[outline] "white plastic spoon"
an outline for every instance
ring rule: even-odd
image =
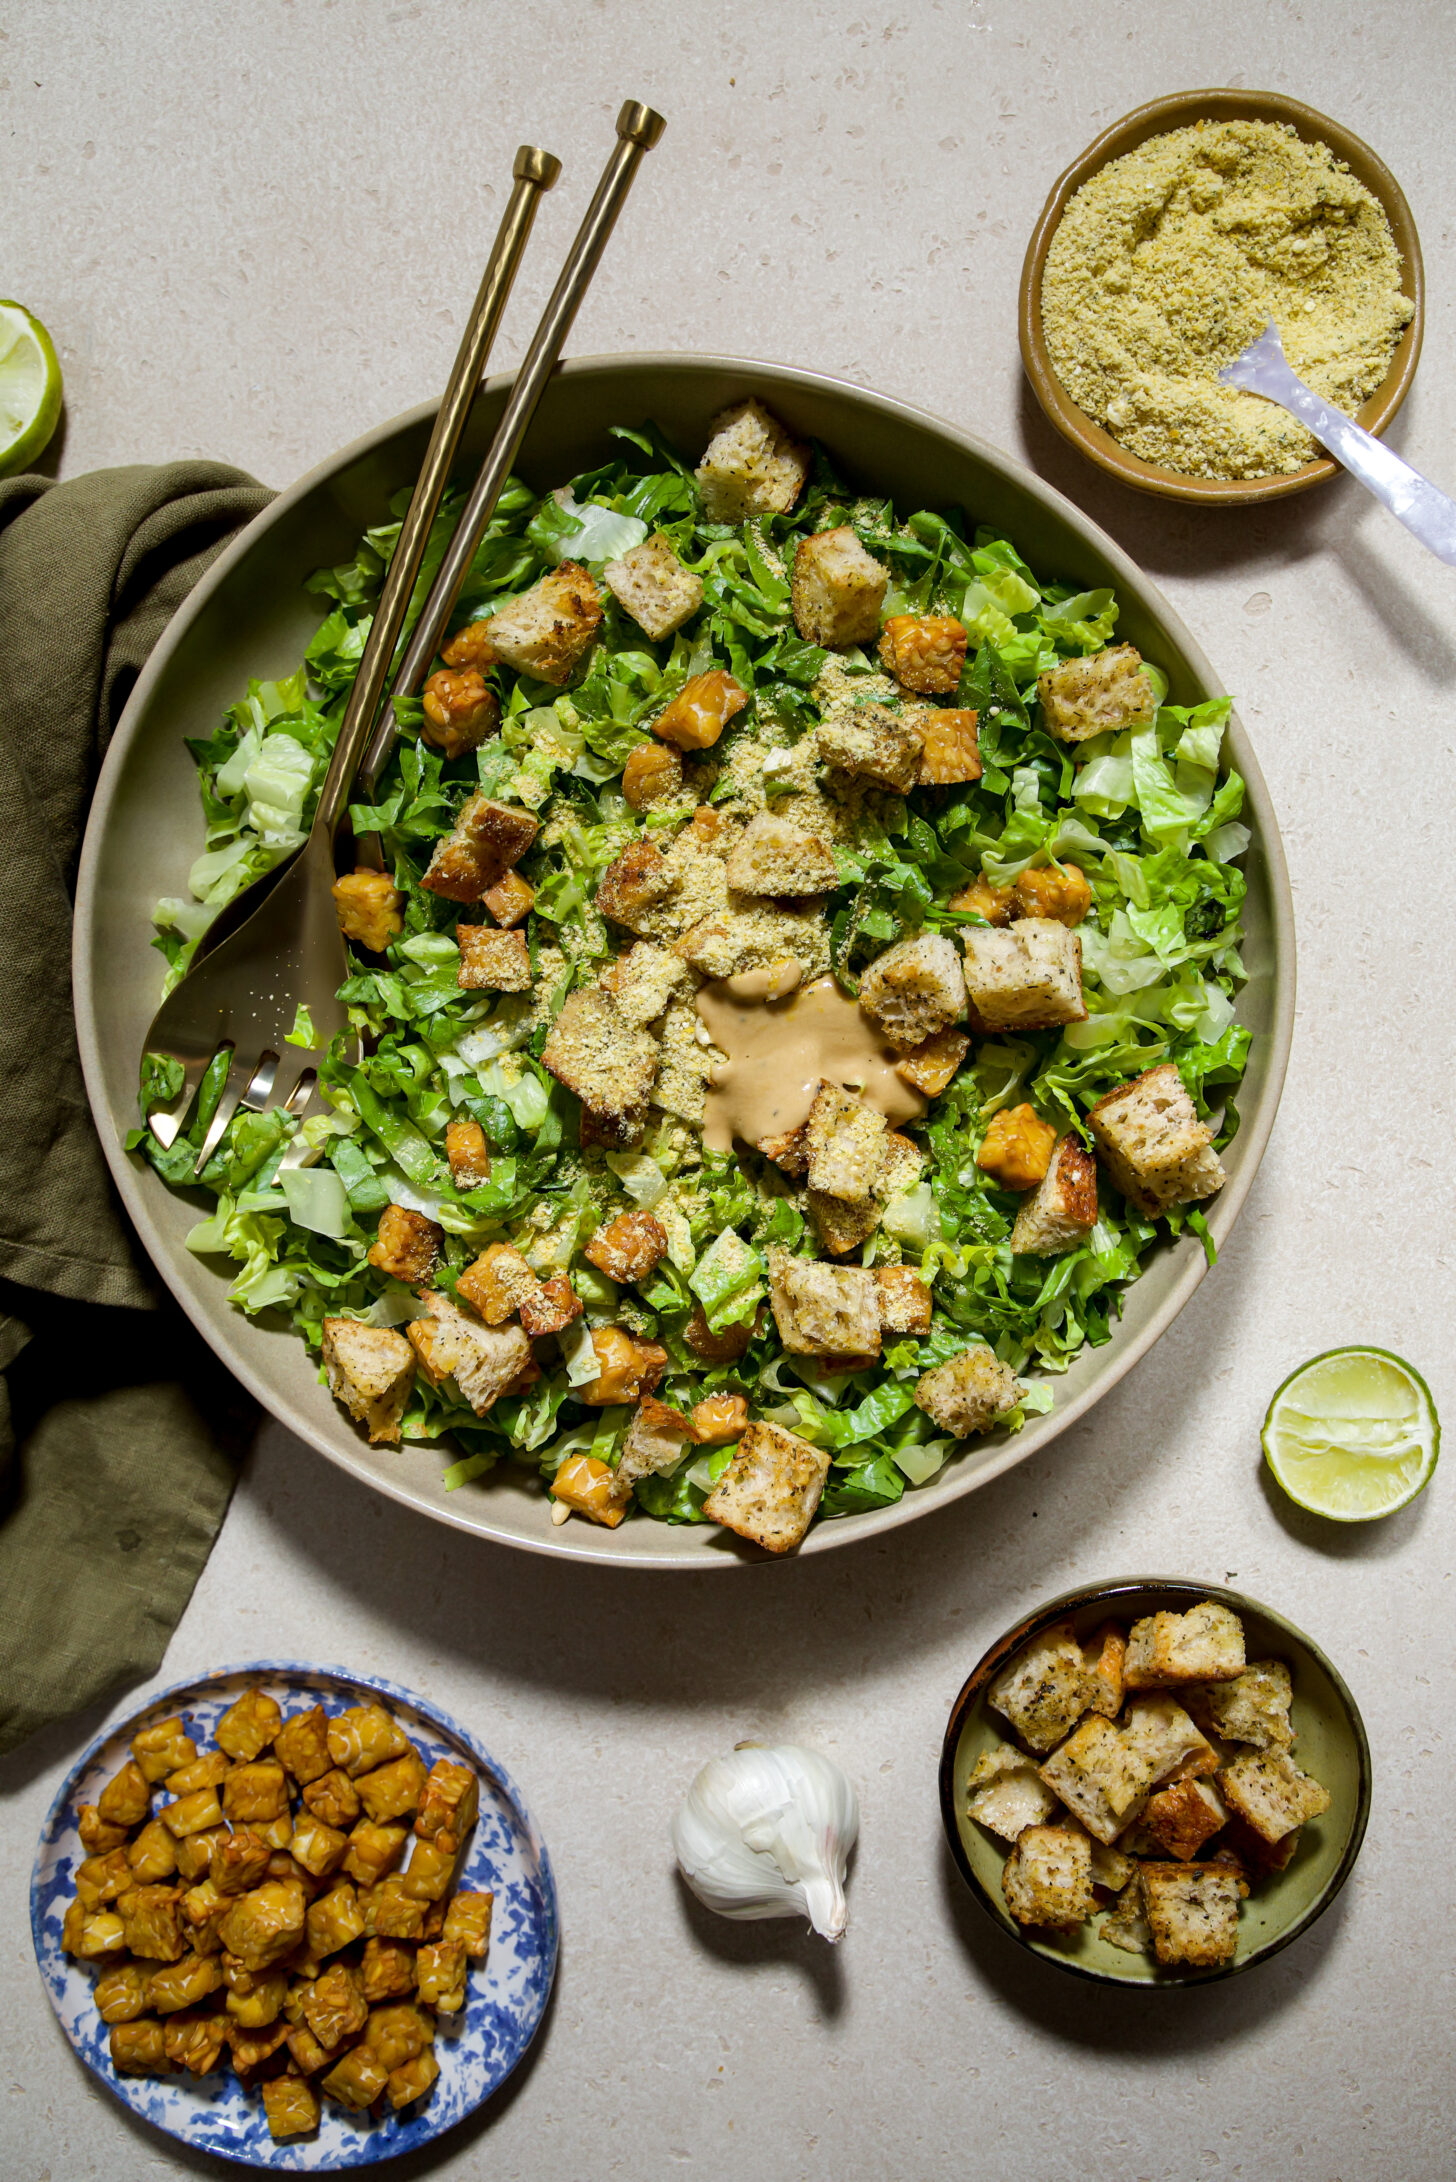
[[[1449,565],[1456,566],[1456,503],[1350,417],[1328,404],[1295,374],[1285,357],[1277,327],[1273,323],[1217,376],[1222,384],[1264,396],[1288,410],[1325,449],[1431,551]]]

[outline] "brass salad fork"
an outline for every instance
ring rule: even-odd
[[[393,703],[380,704],[433,521],[541,199],[561,169],[552,154],[522,146],[514,164],[515,186],[501,222],[390,564],[307,838],[290,863],[266,874],[246,891],[259,905],[228,916],[226,934],[205,950],[162,1004],[147,1034],[144,1052],[181,1066],[182,1090],[145,1116],[160,1144],[175,1143],[209,1070],[225,1050],[231,1057],[192,1171],[200,1176],[239,1107],[258,1112],[280,1107],[302,1120],[316,1092],[319,1068],[335,1036],[348,1030],[347,1008],[336,997],[350,970],[333,897],[335,842],[366,747],[371,789],[393,744]],[[482,535],[643,156],[659,139],[665,124],[650,108],[628,101],[617,118],[618,140],[514,384],[499,426],[389,694],[411,694],[424,675]],[[317,1155],[296,1131],[282,1164],[301,1167]]]

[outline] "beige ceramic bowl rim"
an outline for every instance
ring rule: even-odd
[[[1133,110],[1103,130],[1054,183],[1033,229],[1023,264],[1018,303],[1019,338],[1025,372],[1049,421],[1082,454],[1126,484],[1160,496],[1207,506],[1252,505],[1300,493],[1339,474],[1339,465],[1325,455],[1289,474],[1260,479],[1199,479],[1147,461],[1129,452],[1074,401],[1053,370],[1041,323],[1041,285],[1046,256],[1069,199],[1096,172],[1152,136],[1203,119],[1269,119],[1293,125],[1300,137],[1322,139],[1383,204],[1402,257],[1403,284],[1416,308],[1395,349],[1386,378],[1357,413],[1357,422],[1375,435],[1383,431],[1401,407],[1416,371],[1424,333],[1424,273],[1419,237],[1411,210],[1396,178],[1369,145],[1342,124],[1299,101],[1278,93],[1213,88],[1162,96]]]
[[[1319,1645],[1286,1616],[1250,1596],[1222,1586],[1173,1577],[1134,1576],[1079,1587],[1042,1604],[996,1640],[968,1676],[952,1706],[942,1746],[938,1783],[943,1828],[955,1866],[984,1913],[1001,1933],[1055,1968],[1088,1981],[1127,1990],[1155,1991],[1206,1986],[1264,1964],[1308,1930],[1333,1903],[1349,1877],[1363,1845],[1372,1801],[1373,1767],[1368,1736],[1360,1710],[1344,1678]],[[1109,1608],[1133,1611],[1139,1598],[1149,1605],[1154,1597],[1197,1602],[1210,1599],[1238,1614],[1255,1615],[1278,1628],[1293,1645],[1307,1653],[1328,1678],[1340,1702],[1356,1756],[1358,1780],[1354,1814],[1338,1862],[1320,1892],[1290,1924],[1260,1948],[1218,1970],[1165,1971],[1153,1981],[1123,1977],[1042,1949],[1019,1924],[1010,1928],[989,1897],[965,1850],[958,1821],[954,1774],[960,1742],[971,1715],[994,1673],[1018,1650],[1052,1624],[1086,1609]]]
[[[78,874],[73,925],[73,983],[77,1040],[87,1090],[113,1180],[150,1259],[198,1331],[265,1411],[355,1479],[406,1507],[472,1534],[547,1555],[643,1570],[782,1565],[668,1548],[636,1553],[629,1565],[611,1549],[612,1534],[582,1523],[564,1526],[547,1537],[528,1536],[421,1502],[406,1477],[381,1477],[324,1432],[312,1414],[279,1399],[250,1349],[248,1322],[232,1311],[226,1337],[171,1271],[169,1249],[151,1209],[160,1180],[126,1154],[110,1120],[97,1020],[93,950],[102,839],[131,743],[143,725],[150,696],[190,623],[272,522],[330,479],[404,430],[433,419],[436,404],[430,402],[383,422],[325,460],[280,494],[226,547],[171,621],[137,680],[103,762],[93,799]],[[647,374],[683,368],[729,373],[765,389],[778,383],[803,396],[823,390],[958,445],[1077,531],[1110,566],[1119,592],[1151,600],[1207,697],[1226,695],[1208,659],[1170,603],[1118,544],[1070,501],[1015,458],[929,412],[823,373],[751,358],[680,352],[590,356],[566,361],[559,375],[568,381],[630,369]],[[1245,815],[1254,827],[1267,873],[1273,950],[1277,965],[1265,1080],[1259,1102],[1241,1110],[1240,1164],[1208,1213],[1217,1243],[1225,1243],[1253,1182],[1274,1121],[1291,1047],[1295,1006],[1294,916],[1288,872],[1273,804],[1252,749],[1236,717],[1227,730],[1230,759],[1246,780]],[[1188,1236],[1166,1295],[1141,1330],[1110,1356],[1095,1383],[1006,1439],[991,1460],[963,1471],[936,1500],[910,1489],[889,1508],[817,1524],[790,1561],[876,1537],[940,1508],[1009,1470],[1072,1425],[1137,1363],[1179,1314],[1208,1270],[1203,1250]]]

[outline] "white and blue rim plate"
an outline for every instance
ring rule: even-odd
[[[558,1952],[558,1913],[554,1879],[545,1846],[512,1780],[467,1729],[415,1693],[376,1677],[285,1661],[258,1661],[174,1685],[101,1733],[73,1767],[51,1806],[42,1831],[31,1882],[31,1922],[38,1967],[62,2029],[81,2060],[136,2116],[197,2151],[263,2169],[318,2174],[369,2166],[422,2148],[475,2112],[515,2070],[539,2028],[553,1984]],[[226,2067],[205,2078],[119,2075],[110,2061],[109,2028],[96,2012],[93,1972],[61,1950],[62,1923],[78,1864],[86,1854],[77,1830],[77,1811],[130,1756],[129,1742],[139,1729],[180,1712],[197,1742],[211,1741],[217,1722],[244,1687],[259,1685],[287,1711],[384,1699],[427,1761],[464,1758],[480,1777],[480,1811],[458,1884],[495,1894],[488,1960],[471,1966],[466,2007],[458,2020],[441,2017],[435,2048],[440,2074],[423,2106],[377,2120],[352,2116],[326,2098],[316,2136],[275,2142],[270,2135],[260,2095],[249,2095]]]

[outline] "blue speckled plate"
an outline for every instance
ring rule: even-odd
[[[32,1878],[31,1919],[38,1965],[63,2029],[82,2061],[133,2112],[196,2150],[263,2168],[315,2174],[365,2166],[417,2149],[446,2132],[482,2104],[515,2069],[541,2022],[555,1972],[559,1934],[555,1888],[547,1851],[511,1779],[465,1728],[415,1694],[379,1679],[287,1662],[264,1660],[166,1689],[93,1742],[66,1780],[45,1821]],[[480,1776],[480,1814],[458,1884],[496,1895],[488,1960],[471,1968],[466,2006],[456,2027],[442,2017],[435,2050],[441,2073],[423,2107],[378,2121],[350,2116],[326,2097],[317,2135],[275,2143],[269,2134],[260,2096],[247,2096],[231,2072],[159,2079],[118,2075],[109,2058],[109,2031],[94,2007],[92,1971],[61,1952],[61,1929],[76,1866],[85,1854],[76,1829],[76,1812],[129,1757],[129,1741],[140,1729],[179,1712],[199,1745],[210,1741],[221,1714],[251,1684],[260,1685],[289,1713],[322,1701],[329,1710],[382,1697],[430,1764],[442,1757],[466,1760]]]

